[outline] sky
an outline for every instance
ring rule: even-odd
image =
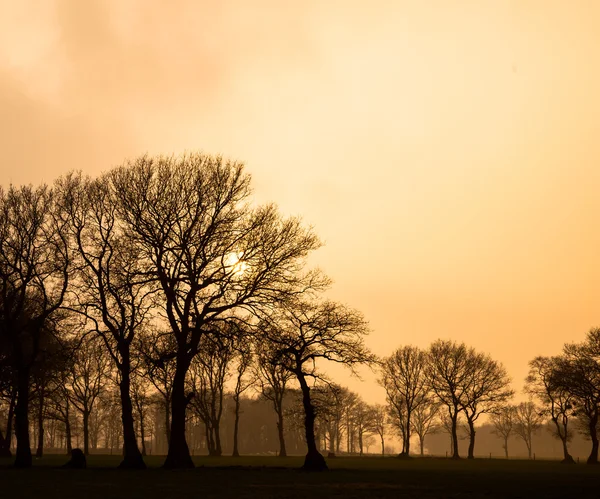
[[[406,343],[426,347],[437,338],[460,340],[493,356],[508,368],[515,390],[521,391],[529,359],[558,353],[565,342],[582,341],[589,328],[600,326],[600,60],[600,2],[589,0],[423,0],[419,1],[287,0],[222,1],[96,0],[0,1],[0,185],[47,182],[75,168],[94,175],[142,154],[173,154],[198,150],[245,162],[252,177],[257,202],[276,202],[285,215],[301,215],[326,243],[310,260],[335,280],[329,296],[363,312],[371,325],[368,345],[381,356]],[[328,371],[338,381],[360,392],[368,402],[384,402],[384,394],[368,371],[361,383],[335,368]]]

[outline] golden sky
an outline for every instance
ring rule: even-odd
[[[379,355],[408,342],[424,347],[437,338],[452,338],[489,352],[507,366],[519,391],[531,357],[557,353],[565,341],[580,341],[591,326],[600,326],[600,4],[594,0],[467,0],[361,1],[342,0],[286,1],[33,0],[0,3],[0,184],[48,181],[74,168],[94,174],[142,153],[175,153],[199,149],[244,161],[253,175],[257,199],[277,202],[284,213],[303,215],[327,244],[312,259],[336,281],[329,295],[363,311],[373,327],[369,343]],[[343,379],[335,369],[337,379],[361,391],[368,401],[384,401],[369,375],[365,384]]]

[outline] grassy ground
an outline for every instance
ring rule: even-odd
[[[145,471],[119,471],[112,468],[118,464],[118,456],[89,456],[87,470],[70,470],[54,469],[66,461],[65,456],[49,456],[35,462],[32,470],[15,470],[10,467],[10,461],[0,460],[0,489],[2,497],[15,498],[42,497],[46,499],[62,498],[101,499],[116,498],[186,498],[205,497],[266,498],[270,497],[309,498],[315,497],[448,498],[600,498],[600,468],[583,465],[562,465],[558,462],[544,461],[491,460],[457,461],[442,459],[413,459],[340,457],[328,460],[330,471],[323,473],[305,473],[297,469],[303,458],[295,457],[284,459],[273,457],[210,458],[194,457],[197,469],[184,471],[166,471],[159,468],[163,458],[154,455],[146,459],[150,469]]]

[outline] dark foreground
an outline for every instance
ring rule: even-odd
[[[286,498],[365,497],[400,498],[600,498],[600,468],[583,465],[568,466],[546,461],[463,460],[458,462],[442,459],[414,459],[407,461],[390,458],[339,458],[328,460],[331,471],[322,473],[306,473],[294,468],[302,464],[301,458],[248,457],[244,458],[195,458],[198,468],[186,471],[167,471],[157,468],[162,462],[161,458],[149,457],[146,461],[150,468],[145,471],[121,471],[109,468],[119,463],[115,456],[90,456],[88,470],[66,470],[54,468],[67,460],[62,456],[50,456],[36,462],[32,470],[17,470],[10,468],[7,460],[0,460],[0,485],[3,498],[77,499],[142,498],[214,498],[218,497],[255,498],[281,497]]]

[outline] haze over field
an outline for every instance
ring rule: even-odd
[[[382,356],[403,343],[426,347],[434,338],[452,338],[488,352],[505,364],[519,390],[531,357],[558,353],[565,341],[581,341],[590,327],[599,326],[600,236],[600,131],[599,2],[530,0],[421,2],[303,1],[94,1],[73,1],[5,2],[0,6],[0,184],[50,181],[69,170],[80,169],[93,175],[142,153],[167,154],[199,149],[244,161],[253,176],[257,201],[275,201],[285,213],[301,215],[327,243],[312,259],[336,281],[329,295],[363,311],[373,330],[368,344]],[[337,381],[359,391],[369,402],[383,402],[383,392],[368,375],[368,385],[340,377],[346,373],[331,370]]]

